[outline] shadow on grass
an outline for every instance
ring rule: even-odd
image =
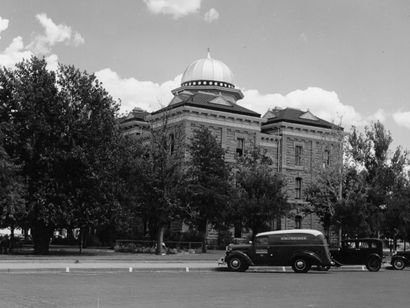
[[[23,256],[27,255],[34,256],[66,256],[104,256],[111,255],[114,251],[108,247],[94,248],[83,248],[81,252],[79,248],[75,246],[50,246],[48,254],[35,254],[33,247],[26,247],[12,250],[7,254],[13,256]]]

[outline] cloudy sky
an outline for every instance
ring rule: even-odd
[[[209,47],[212,56],[228,65],[235,75],[236,84],[244,93],[245,97],[239,104],[263,114],[273,106],[292,107],[308,110],[327,120],[342,124],[348,132],[351,125],[362,127],[376,120],[382,121],[392,134],[395,146],[400,145],[410,150],[410,0],[385,1],[381,0],[198,0],[69,0],[0,0],[0,65],[12,66],[23,58],[34,54],[46,57],[51,70],[59,63],[70,64],[96,74],[114,98],[121,99],[123,113],[137,106],[152,112],[168,104],[171,98],[171,90],[179,86],[181,75],[187,66],[196,59],[204,58]]]

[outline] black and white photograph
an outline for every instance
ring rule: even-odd
[[[267,307],[283,308],[410,307],[410,61],[410,2],[406,0],[75,0],[0,0],[0,308],[98,308],[121,307],[162,308]]]

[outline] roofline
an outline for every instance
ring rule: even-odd
[[[273,118],[262,124],[262,128],[267,125],[272,124],[283,122],[298,124],[311,126],[324,128],[331,129],[339,129],[343,131],[344,131],[344,128],[335,124],[328,122],[326,122],[330,124],[319,124],[309,122],[293,120],[290,119],[278,118],[277,119]],[[323,121],[325,120],[320,120]]]
[[[141,118],[131,117],[133,118],[129,118],[122,120],[120,120],[120,124],[121,124],[134,121],[139,122],[145,123],[148,122],[144,119],[146,118]],[[148,113],[147,115],[149,115]]]
[[[253,117],[258,118],[260,118],[260,114],[257,113],[252,111],[248,112],[236,110],[230,110],[222,108],[219,108],[215,103],[215,106],[204,106],[191,103],[187,102],[179,102],[181,103],[174,104],[163,108],[151,113],[151,115],[155,115],[163,111],[171,110],[177,108],[177,107],[186,106],[199,108],[212,110],[231,113],[244,115]]]
[[[244,95],[240,89],[234,88],[229,88],[212,85],[213,86],[202,86],[198,85],[194,86],[182,86],[181,84],[181,86],[171,91],[173,95],[177,95],[178,92],[185,90],[189,91],[194,90],[212,90],[223,91],[234,94],[236,96],[237,100],[245,98],[244,97]]]

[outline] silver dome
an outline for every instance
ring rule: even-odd
[[[188,82],[197,81],[217,81],[217,82],[229,84],[232,88],[234,84],[234,78],[232,72],[227,65],[220,61],[215,59],[212,59],[208,52],[208,57],[203,59],[196,60],[187,67],[182,77],[181,84],[183,85]],[[219,85],[219,83],[217,84],[214,85]]]

